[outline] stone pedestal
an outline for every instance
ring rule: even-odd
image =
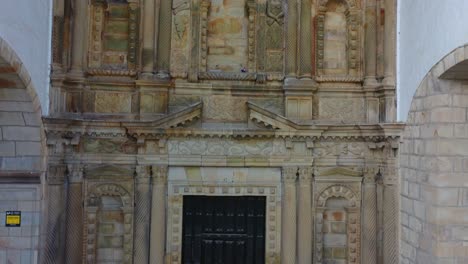
[[[281,257],[281,263],[296,263],[296,204],[296,191],[297,169],[296,167],[287,167],[283,169],[283,174],[284,196],[282,210],[282,234]]]
[[[167,176],[167,167],[161,166],[153,166],[152,191],[151,216],[150,254],[150,264],[157,264],[164,263],[166,234],[165,235],[166,219],[166,198]]]

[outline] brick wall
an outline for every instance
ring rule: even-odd
[[[443,80],[438,78],[451,64],[444,59],[431,70],[420,85],[413,99],[407,125],[405,130],[401,152],[401,245],[401,263],[468,263],[468,121],[468,83],[454,80]]]

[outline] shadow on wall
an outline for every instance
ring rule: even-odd
[[[413,98],[403,139],[400,158],[401,176],[401,263],[439,263],[446,261],[453,263],[468,263],[468,178],[468,126],[467,122],[468,98],[468,45],[456,49],[434,66],[421,83]]]

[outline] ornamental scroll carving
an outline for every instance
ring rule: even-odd
[[[284,13],[282,3],[280,0],[268,0],[266,6],[266,17],[265,38],[264,43],[265,41],[265,52],[266,66],[265,71],[270,72],[283,72],[283,35]]]
[[[90,9],[90,19],[88,61],[88,74],[92,75],[119,76],[134,76],[137,62],[139,16],[139,2],[132,0],[93,0]]]
[[[362,73],[361,45],[362,25],[359,12],[360,7],[355,0],[321,0],[318,4],[318,13],[316,17],[317,30],[316,35],[316,55],[317,80],[325,82],[360,82]]]

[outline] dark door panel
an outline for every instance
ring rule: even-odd
[[[265,242],[265,197],[237,197],[195,196],[184,196],[184,203],[183,226],[183,264],[263,264],[265,260],[264,256],[265,250],[264,246]]]

